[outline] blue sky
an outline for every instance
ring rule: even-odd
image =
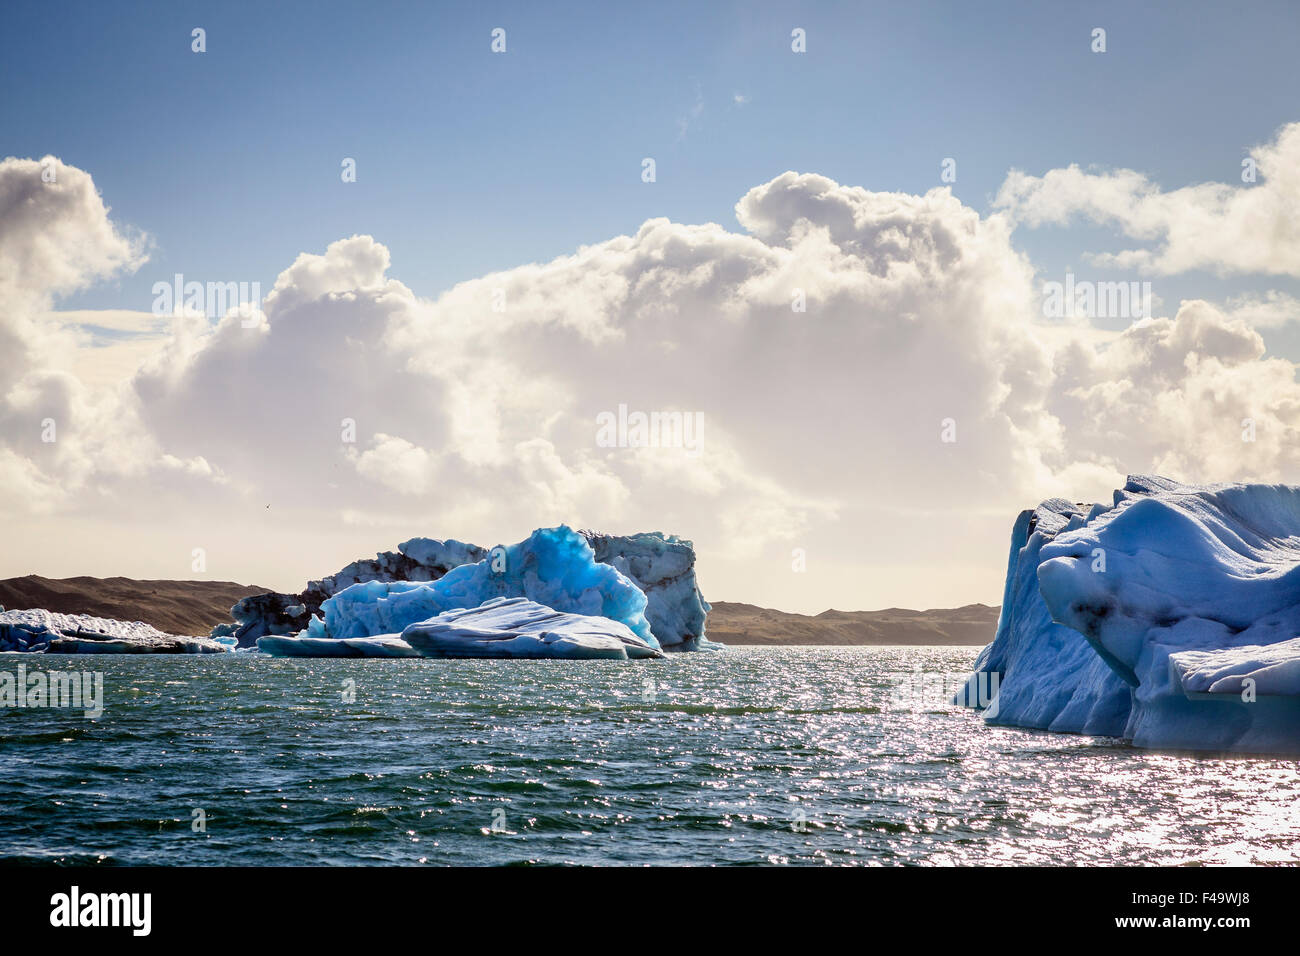
[[[1300,7],[1287,3],[1219,4],[644,4],[91,4],[9,6],[0,39],[5,95],[0,101],[0,153],[33,157],[51,153],[90,172],[117,221],[150,234],[152,259],[137,275],[95,287],[62,303],[67,308],[149,308],[151,283],[174,273],[269,283],[297,255],[354,233],[371,233],[393,251],[393,273],[423,296],[492,270],[553,257],[635,228],[652,216],[735,227],[732,206],[746,190],[789,168],[876,190],[921,192],[937,184],[941,159],[958,159],[957,197],[983,212],[1011,166],[1035,173],[1072,163],[1137,168],[1168,189],[1202,181],[1233,181],[1246,148],[1267,139],[1300,105],[1300,73],[1293,66]],[[1076,264],[1085,230],[1022,230],[1017,241],[1049,275]],[[1161,296],[1228,294],[1251,283],[1192,275],[1163,281]],[[1088,41],[1094,25],[1107,29],[1108,52],[1093,55]],[[790,29],[807,29],[808,54],[790,53]],[[358,160],[358,182],[340,182],[342,157]],[[507,54],[490,52],[490,30],[507,29]],[[658,182],[640,182],[640,160],[656,158]],[[207,53],[190,52],[190,30],[207,30]]]

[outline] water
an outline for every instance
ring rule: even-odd
[[[1300,777],[1295,761],[1256,758],[1210,759],[1138,751],[1114,741],[987,727],[968,711],[943,706],[924,713],[888,709],[891,689],[917,667],[960,675],[974,659],[974,648],[732,648],[723,653],[674,656],[664,662],[369,661],[178,657],[22,658],[28,666],[102,670],[107,709],[96,721],[60,709],[0,711],[0,861],[132,864],[898,864],[1254,863],[1295,861],[1300,855]],[[193,832],[197,809],[206,814],[206,832]],[[3,655],[0,669],[14,670],[19,657]],[[349,680],[355,681],[355,703],[343,703]]]

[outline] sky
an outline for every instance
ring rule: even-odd
[[[453,537],[489,546],[559,522],[613,532],[666,530],[695,541],[704,595],[799,611],[998,602],[1015,513],[1049,496],[1105,501],[1127,473],[1159,471],[1193,481],[1300,481],[1295,439],[1300,417],[1300,106],[1295,4],[673,4],[65,4],[9,3],[0,14],[0,462],[1,573],[226,579],[289,590],[412,536]],[[1152,308],[1049,313],[1045,288],[1069,275],[1078,283],[1148,282]],[[157,301],[177,273],[189,281],[258,284],[258,300],[240,311]],[[620,411],[683,415],[698,431],[646,448],[597,427]]]

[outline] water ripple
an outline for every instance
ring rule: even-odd
[[[928,672],[961,673],[974,656],[965,648],[734,648],[725,653],[677,656],[654,662],[251,660],[247,658],[101,658],[107,706],[97,720],[58,710],[0,711],[0,862],[32,864],[564,864],[1189,864],[1294,862],[1300,854],[1300,819],[1291,813],[1300,785],[1295,762],[1262,758],[1209,759],[1138,751],[1113,740],[986,727],[968,711],[942,707],[921,713],[890,710],[890,690],[918,666]]]

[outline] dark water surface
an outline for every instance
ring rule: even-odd
[[[890,709],[891,691],[916,669],[960,675],[975,657],[975,648],[732,648],[720,653],[679,655],[662,662],[603,662],[267,659],[259,657],[48,657],[0,655],[0,668],[95,669],[104,674],[105,710],[96,720],[68,710],[0,710],[0,861],[139,864],[574,864],[1221,863],[1290,862],[1300,857],[1300,773],[1294,760],[1252,758],[1212,759],[1137,751],[1114,741],[987,727],[971,712],[936,704],[921,712]],[[206,816],[206,832],[194,832],[195,810]]]

